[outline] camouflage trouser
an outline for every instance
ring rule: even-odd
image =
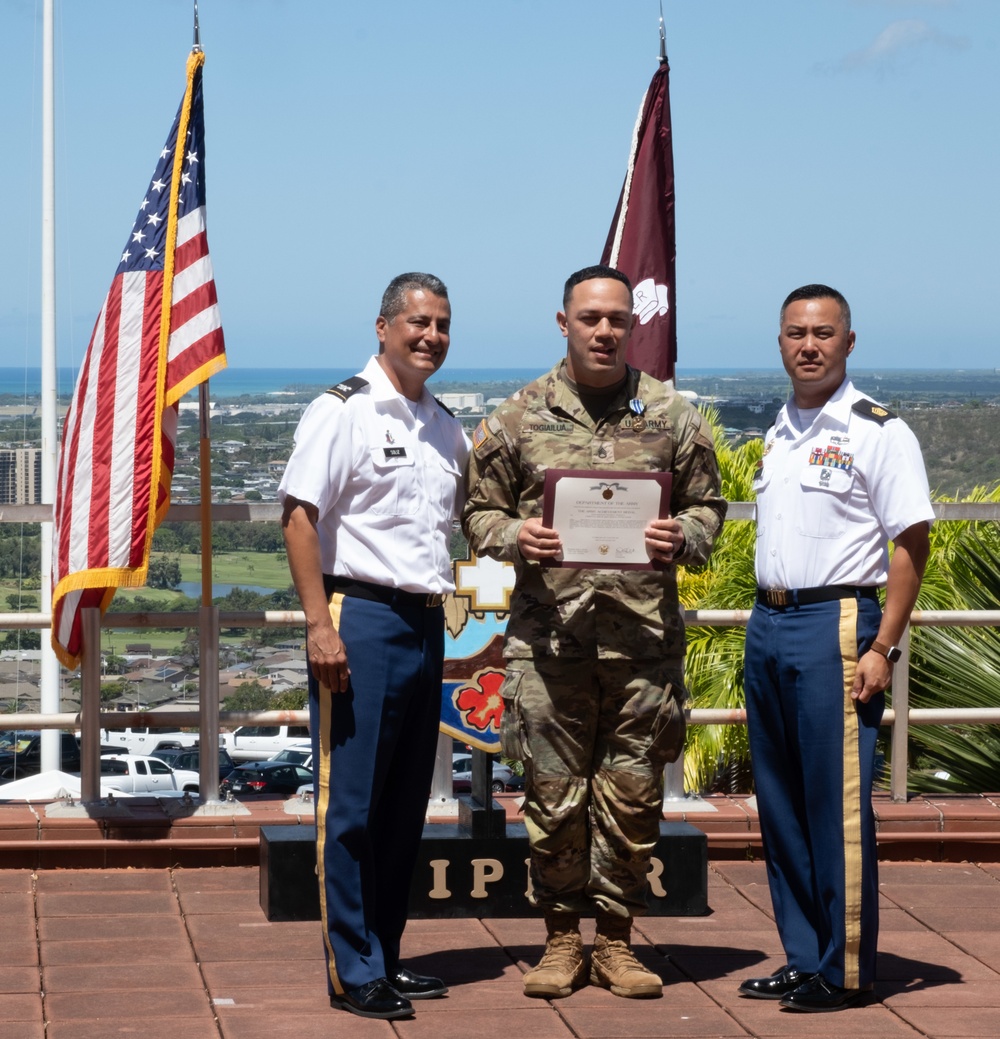
[[[504,755],[524,760],[526,780],[524,810],[531,851],[532,903],[556,911],[592,913],[597,909],[626,917],[645,911],[646,879],[651,853],[659,837],[664,763],[677,759],[685,739],[683,671],[682,660],[652,661],[552,658],[508,661],[503,689],[504,709],[501,739]]]

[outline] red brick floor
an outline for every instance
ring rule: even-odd
[[[662,1000],[626,1001],[589,986],[558,1002],[525,998],[521,990],[521,975],[540,954],[544,931],[538,918],[413,920],[404,938],[404,954],[413,969],[445,977],[452,988],[446,998],[418,1003],[415,1018],[391,1023],[359,1019],[327,1006],[318,923],[268,923],[258,905],[258,876],[255,867],[139,869],[0,870],[0,915],[4,929],[4,965],[0,972],[0,1034],[23,1039],[105,1039],[129,1034],[151,1039],[312,1039],[317,1036],[350,1039],[462,1039],[482,1035],[536,1039],[623,1037],[942,1037],[995,1037],[1000,996],[1000,863],[883,863],[881,871],[882,930],[877,991],[865,1004],[832,1015],[796,1015],[767,1002],[740,999],[735,992],[742,978],[769,973],[782,964],[761,862],[711,861],[709,869],[709,914],[693,918],[645,918],[637,922],[633,941],[640,959],[666,982]]]
[[[137,806],[129,820],[54,820],[41,806],[0,805],[0,924],[4,938],[0,986],[0,1035],[27,1039],[103,1039],[132,1035],[150,1039],[311,1039],[316,1036],[350,1039],[462,1039],[482,1035],[514,1039],[637,1039],[641,1037],[895,1037],[964,1039],[1000,1036],[1000,801],[994,797],[916,799],[898,806],[880,796],[877,805],[880,832],[882,925],[877,989],[868,1003],[833,1015],[799,1015],[735,994],[742,978],[769,973],[783,963],[771,913],[752,804],[744,798],[710,798],[718,812],[679,813],[709,833],[709,914],[693,918],[648,917],[637,922],[634,937],[638,956],[666,982],[662,1000],[626,1001],[591,986],[555,1002],[524,998],[520,978],[540,954],[544,934],[538,918],[413,920],[404,938],[404,955],[415,970],[442,975],[452,987],[447,998],[419,1003],[415,1018],[391,1023],[359,1019],[327,1006],[318,923],[269,923],[260,908],[255,838],[261,824],[311,822],[307,815],[288,814],[280,801],[256,802],[249,816],[171,821],[156,804]],[[506,797],[508,816],[516,819],[517,799]]]

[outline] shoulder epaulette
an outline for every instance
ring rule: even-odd
[[[439,399],[435,397],[434,400],[449,416],[454,417],[454,412]]]
[[[866,398],[862,398],[853,404],[852,410],[863,417],[871,419],[882,425],[890,419],[897,417],[895,413],[876,403]]]
[[[358,391],[369,385],[367,381],[359,376],[355,376],[341,382],[330,388],[325,392],[344,401]]]

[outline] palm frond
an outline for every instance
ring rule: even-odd
[[[987,627],[917,627],[912,634],[910,703],[915,707],[954,707],[987,708],[1000,707],[1000,630]],[[932,551],[917,607],[923,609],[948,610],[994,610],[1000,602],[1000,524],[992,522],[957,521],[936,524],[932,532]],[[908,786],[919,791],[979,792],[1000,790],[1000,734],[994,726],[912,727],[909,739],[910,755],[914,765]],[[977,487],[964,501],[999,501],[1000,483],[993,487]]]

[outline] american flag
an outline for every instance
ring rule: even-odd
[[[55,507],[52,646],[61,663],[72,669],[82,655],[80,610],[88,606],[106,610],[117,588],[145,585],[152,535],[168,509],[177,429],[177,403],[187,391],[227,365],[213,273],[206,239],[202,79],[203,53],[197,48],[188,58],[186,92],[131,231],[87,349],[63,429]]]

